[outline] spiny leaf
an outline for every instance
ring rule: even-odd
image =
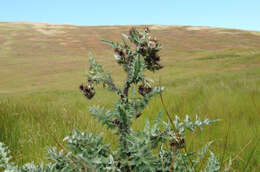
[[[114,48],[115,47],[115,43],[111,41],[103,40],[100,41],[111,46]]]

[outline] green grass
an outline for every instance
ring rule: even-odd
[[[107,131],[88,114],[88,106],[99,104],[108,108],[112,107],[116,96],[99,87],[95,96],[91,101],[85,99],[83,95],[79,92],[78,87],[84,80],[84,72],[87,66],[87,50],[77,50],[82,42],[65,41],[69,38],[84,42],[86,38],[87,45],[97,59],[106,69],[110,70],[118,85],[122,85],[121,79],[125,77],[114,62],[108,47],[100,45],[93,37],[84,37],[84,33],[95,32],[99,39],[116,39],[112,36],[126,31],[127,27],[112,29],[108,35],[102,27],[83,27],[68,31],[64,28],[68,35],[64,37],[58,35],[51,37],[40,36],[33,32],[38,38],[39,47],[38,51],[23,44],[24,38],[17,39],[15,34],[10,34],[5,48],[1,46],[0,62],[0,140],[8,145],[16,162],[20,164],[31,161],[39,162],[46,161],[46,146],[57,146],[53,135],[59,142],[74,129],[87,130],[98,133],[104,132],[105,141],[115,146],[110,140],[117,140],[111,131]],[[156,37],[162,40],[164,47],[162,54],[162,62],[165,67],[156,74],[146,73],[158,83],[160,77],[161,83],[166,88],[163,96],[168,111],[173,115],[184,117],[187,113],[193,117],[197,114],[202,118],[206,116],[213,119],[220,119],[220,121],[195,134],[189,134],[186,139],[188,150],[197,150],[210,141],[215,140],[211,148],[227,165],[229,157],[235,158],[234,163],[234,168],[239,170],[260,171],[260,144],[258,144],[260,128],[259,122],[260,116],[260,43],[259,36],[252,37],[247,35],[239,34],[228,36],[215,33],[210,33],[199,31],[193,31],[192,34],[182,29],[169,28],[164,30],[155,30]],[[137,129],[143,128],[146,119],[152,120],[156,118],[158,111],[164,111],[159,98],[154,98],[143,114],[132,126]],[[55,45],[55,41],[66,42],[71,47],[67,48],[57,46],[50,49],[50,55],[45,47],[50,46],[42,40],[48,41]],[[19,27],[15,32],[21,32],[31,27]],[[8,28],[0,29],[0,36],[7,32]],[[22,46],[15,51],[15,46]],[[32,51],[27,54],[27,49]]]

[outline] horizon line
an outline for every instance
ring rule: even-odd
[[[55,25],[66,25],[82,27],[92,27],[105,26],[109,27],[116,26],[163,26],[188,27],[206,27],[211,28],[228,29],[232,29],[236,30],[247,31],[260,32],[260,30],[246,29],[241,28],[227,27],[220,26],[202,25],[186,25],[168,24],[108,24],[92,25],[78,24],[64,23],[60,23],[44,22],[46,21],[42,22],[28,21],[25,20],[9,21],[0,20],[0,23],[5,23],[30,24],[38,24]]]

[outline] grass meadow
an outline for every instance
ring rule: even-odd
[[[88,54],[90,50],[99,63],[103,64],[105,69],[110,70],[117,84],[122,86],[121,82],[125,77],[113,60],[111,47],[98,43],[99,39],[119,40],[121,32],[126,32],[129,27],[110,27],[104,28],[100,27],[44,26],[45,33],[41,32],[35,25],[23,24],[0,23],[0,41],[1,45],[0,53],[0,141],[5,143],[10,149],[16,163],[21,164],[32,161],[37,162],[46,161],[46,147],[57,146],[56,140],[62,143],[62,139],[74,129],[87,130],[97,133],[103,132],[106,142],[116,146],[116,138],[111,131],[106,130],[94,119],[88,114],[88,106],[99,104],[108,108],[113,106],[116,96],[100,87],[96,91],[96,95],[91,101],[86,100],[77,87],[85,80],[84,73],[87,69],[88,63]],[[225,164],[232,156],[234,169],[238,171],[244,171],[246,166],[248,171],[260,171],[260,39],[260,35],[252,34],[246,31],[220,29],[216,31],[212,29],[204,30],[190,30],[185,27],[155,28],[155,26],[151,28],[164,47],[161,56],[164,68],[155,74],[148,72],[147,75],[155,80],[155,84],[161,83],[165,88],[163,96],[168,111],[173,115],[178,115],[184,118],[187,113],[193,117],[198,114],[202,119],[206,116],[212,119],[220,119],[220,121],[204,128],[203,132],[196,132],[187,136],[186,141],[188,150],[197,150],[210,141],[215,141],[211,148]],[[142,129],[146,119],[151,120],[156,119],[157,113],[164,110],[159,98],[153,99],[142,115],[133,125],[134,129]],[[163,119],[167,120],[165,114]]]

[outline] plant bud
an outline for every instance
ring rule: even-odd
[[[114,52],[121,57],[124,57],[125,56],[123,51],[117,48],[115,48]]]
[[[114,123],[112,124],[119,125],[119,123],[118,119],[116,119],[112,122]]]
[[[146,85],[142,84],[144,85],[140,85],[138,89],[139,95],[140,93],[143,97],[144,96],[151,92],[152,90],[152,88],[150,86]]]
[[[146,26],[144,29],[144,32],[149,33],[150,33],[150,29]]]
[[[79,86],[80,89],[83,93],[87,99],[91,99],[95,94],[94,86],[93,86],[92,82],[89,81],[87,85],[85,87],[83,84]]]
[[[173,147],[176,147],[178,149],[184,148],[185,146],[185,139],[182,137],[178,137],[178,138],[173,140],[170,145]]]
[[[139,113],[136,114],[136,118],[138,118],[143,114],[139,112]]]

